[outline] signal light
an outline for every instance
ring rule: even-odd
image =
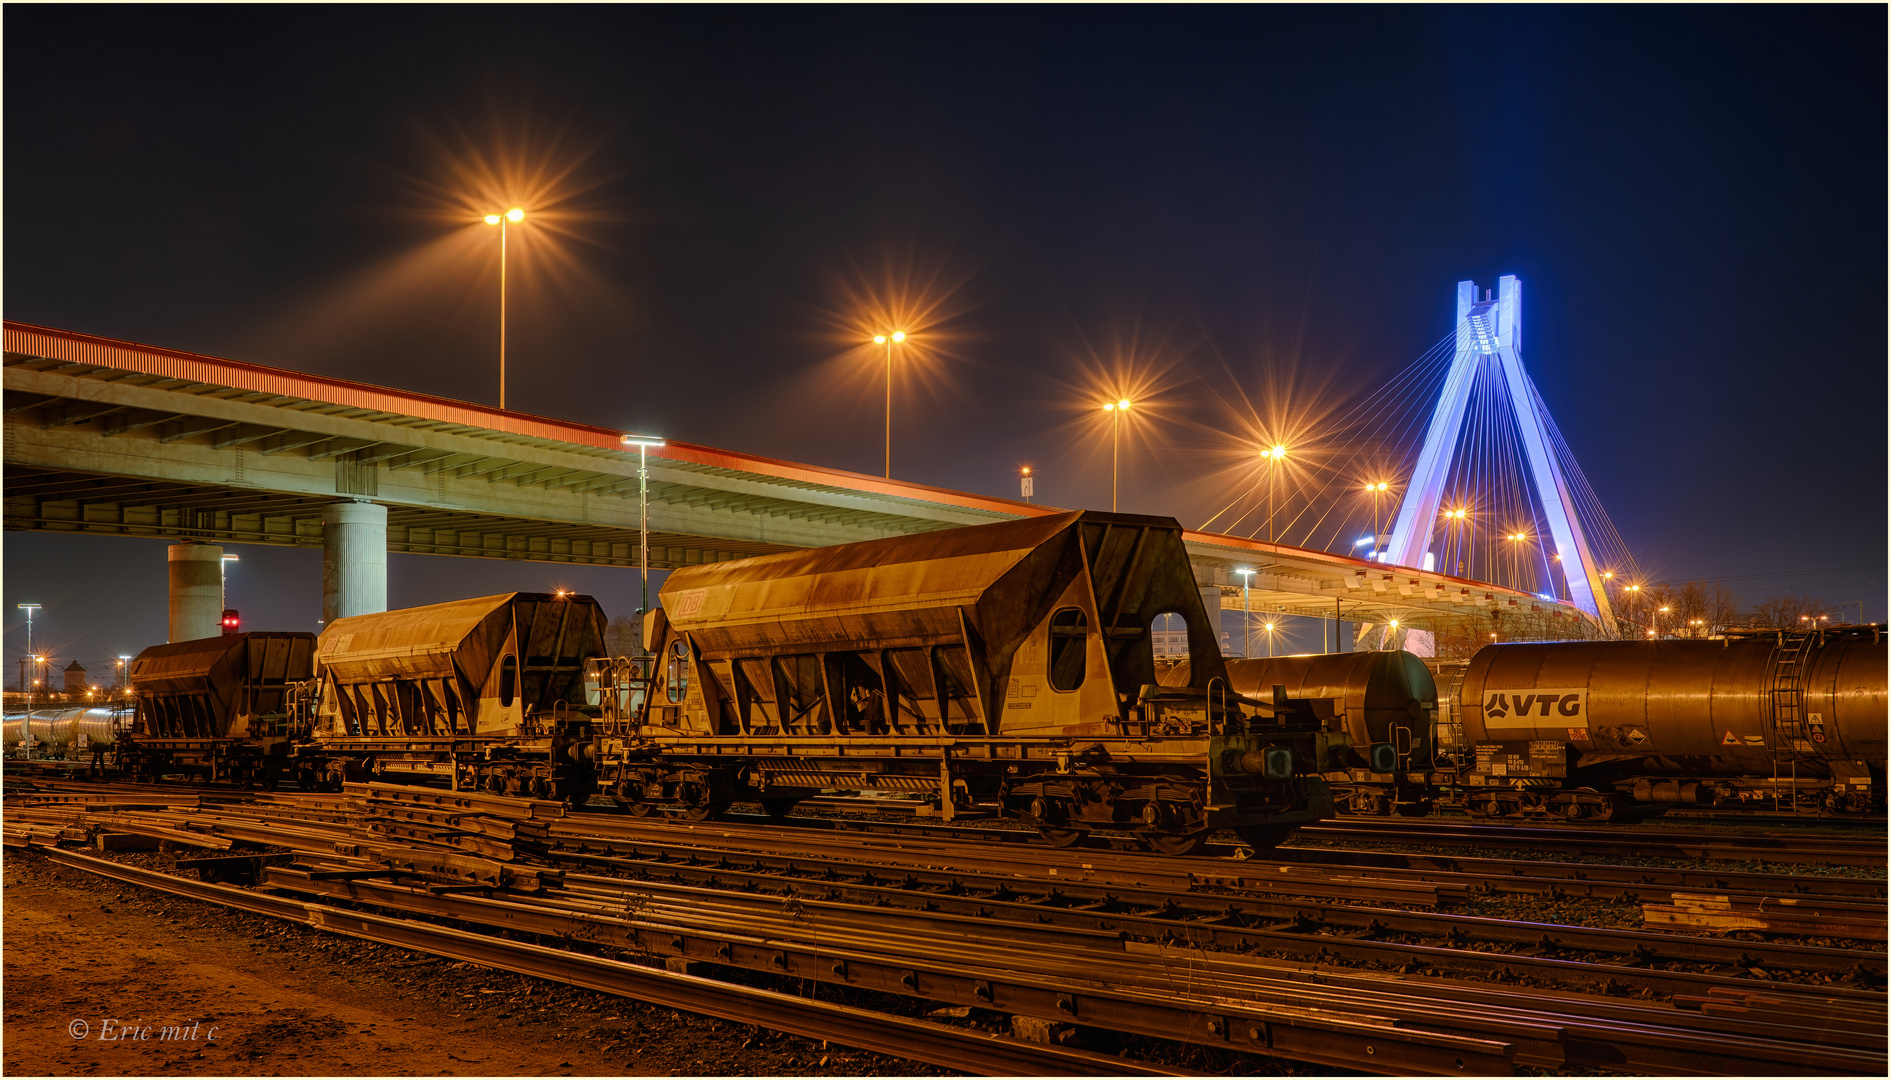
[[[222,614],[221,621],[221,634],[226,635],[240,634],[240,615],[238,609],[225,609]]]

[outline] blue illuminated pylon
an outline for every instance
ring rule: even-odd
[[[1512,274],[1499,278],[1497,300],[1478,300],[1474,281],[1461,281],[1457,288],[1456,352],[1415,469],[1400,506],[1383,560],[1393,564],[1431,569],[1431,547],[1444,488],[1475,378],[1482,363],[1495,363],[1501,373],[1531,473],[1531,481],[1563,568],[1571,600],[1613,637],[1615,625],[1605,585],[1579,521],[1566,477],[1552,448],[1546,414],[1519,357],[1521,338],[1521,282]]]

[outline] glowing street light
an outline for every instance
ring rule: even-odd
[[[1396,618],[1389,620],[1389,630],[1387,638],[1387,643],[1389,647],[1389,651],[1396,651],[1397,647],[1397,634],[1399,622]]]
[[[1112,512],[1116,512],[1118,507],[1119,426],[1121,417],[1132,407],[1132,402],[1127,397],[1113,402],[1105,403],[1102,407],[1105,412],[1110,414],[1112,438]]]
[[[1028,504],[1034,493],[1034,478],[1030,466],[1021,466],[1020,477],[1020,487],[1022,499]]]
[[[648,595],[649,563],[648,550],[649,537],[647,492],[648,488],[647,454],[650,449],[661,449],[665,444],[661,438],[626,434],[620,437],[620,443],[627,446],[634,445],[639,449],[640,552],[641,590],[641,606],[638,613],[639,621],[638,635],[641,648],[647,648],[647,643],[642,643],[642,618],[649,612]]]
[[[1274,512],[1279,468],[1280,464],[1288,454],[1285,446],[1276,444],[1270,448],[1262,451],[1260,456],[1270,461],[1268,520],[1269,534],[1269,543],[1277,545],[1274,522]]]
[[[890,334],[874,335],[873,343],[885,346],[885,379],[886,401],[885,441],[885,477],[890,479],[890,433],[892,358],[894,345],[903,343],[907,337],[905,331],[894,331]]]
[[[1266,622],[1263,628],[1266,634],[1268,640],[1269,658],[1273,658],[1274,654],[1274,636],[1277,626],[1274,622]]]
[[[31,704],[31,691],[28,685],[27,663],[32,657],[32,632],[34,612],[41,609],[42,605],[26,603],[15,605],[26,612],[27,624],[26,656],[22,660],[21,689],[28,693],[26,709],[30,718]]]
[[[1370,494],[1373,501],[1374,527],[1374,545],[1371,553],[1374,560],[1378,558],[1381,528],[1380,499],[1389,491],[1389,483],[1383,481],[1366,483],[1363,488]]]
[[[500,297],[499,394],[498,408],[505,411],[506,369],[506,279],[507,247],[507,225],[521,223],[526,215],[521,207],[515,207],[501,214],[487,214],[483,220],[488,226],[499,226],[501,242]]]

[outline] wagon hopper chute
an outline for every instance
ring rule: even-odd
[[[736,798],[759,798],[774,811],[824,789],[937,792],[945,816],[972,803],[996,804],[1065,842],[1097,827],[1135,830],[1162,850],[1187,849],[1217,828],[1235,828],[1271,844],[1297,824],[1331,813],[1321,766],[1344,734],[1325,732],[1309,709],[1244,701],[1231,690],[1176,521],[1084,511],[688,568],[672,572],[644,629],[658,663],[637,742],[605,782],[634,813],[670,801],[707,816]],[[1180,686],[1159,686],[1151,647],[1150,624],[1165,614],[1179,615],[1188,627],[1192,672]]]

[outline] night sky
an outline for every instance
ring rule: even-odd
[[[1042,503],[1108,508],[1108,440],[1093,404],[1130,386],[1139,405],[1124,445],[1122,508],[1200,524],[1250,482],[1242,454],[1281,426],[1317,445],[1321,425],[1451,332],[1455,281],[1523,278],[1526,366],[1634,557],[1654,580],[1722,579],[1753,601],[1792,590],[1886,614],[1886,8],[1859,7],[1071,8],[7,7],[5,311],[6,318],[483,402],[496,397],[496,243],[477,215],[521,203],[532,216],[512,235],[509,406],[524,411],[877,475],[883,386],[864,336],[897,321],[916,333],[896,386],[894,474],[904,479],[1008,497],[1030,463]],[[12,532],[4,537],[7,664],[25,646],[15,603],[41,602],[40,645],[88,664],[163,640],[164,543]],[[596,592],[614,614],[633,607],[634,574],[550,565],[393,556],[391,605],[561,584]],[[250,628],[312,629],[319,612],[320,552],[242,547],[229,594]]]

